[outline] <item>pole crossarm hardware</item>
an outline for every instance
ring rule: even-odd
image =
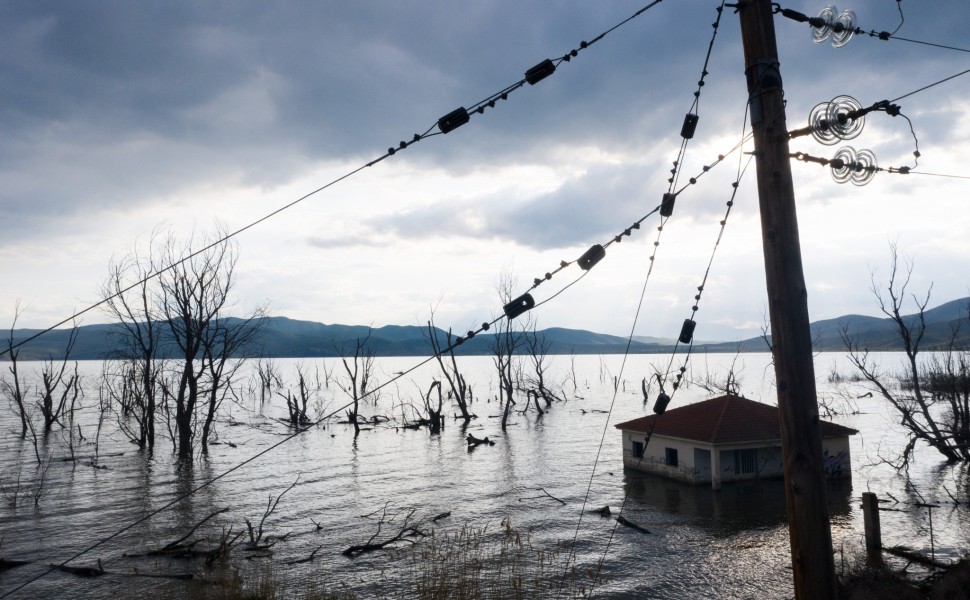
[[[782,83],[778,59],[771,0],[741,0],[735,5],[740,17],[755,152],[771,332],[771,342],[777,389],[795,595],[798,600],[823,600],[837,597],[837,591],[827,502],[806,290],[802,265],[789,152]]]

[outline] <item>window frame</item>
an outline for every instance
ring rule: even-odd
[[[746,448],[744,449],[734,449],[734,466],[736,475],[759,474],[758,463],[758,448]]]
[[[631,452],[633,458],[643,458],[645,453],[645,446],[644,442],[632,440]]]
[[[664,460],[666,466],[673,467],[678,467],[679,465],[678,448],[665,447],[665,451]]]

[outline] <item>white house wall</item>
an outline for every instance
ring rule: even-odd
[[[694,464],[694,448],[699,446],[696,442],[654,435],[646,447],[642,459],[634,456],[633,451],[633,441],[644,442],[644,433],[623,431],[623,453],[624,465],[629,468],[665,476],[669,478],[696,484],[697,471]],[[676,449],[678,454],[678,464],[675,468],[666,464],[666,448]]]
[[[823,456],[824,460],[823,467],[826,477],[830,479],[851,479],[851,461],[848,436],[843,437],[823,438]]]
[[[783,477],[783,464],[780,444],[776,441],[766,441],[744,444],[715,446],[694,441],[654,435],[646,447],[642,458],[634,457],[633,442],[644,442],[644,433],[623,431],[623,458],[625,467],[655,474],[690,483],[709,483],[716,489],[724,482]],[[848,436],[823,439],[824,465],[826,477],[834,479],[851,478],[851,466]],[[737,473],[735,466],[735,450],[746,450],[757,449],[756,470],[751,473]],[[711,472],[695,464],[695,449],[711,450]],[[675,467],[666,464],[666,448],[677,449],[678,463]]]

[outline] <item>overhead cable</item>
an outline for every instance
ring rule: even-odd
[[[360,399],[367,398],[415,371],[438,357],[454,350],[481,333],[489,331],[492,327],[504,318],[511,320],[532,309],[539,307],[557,297],[584,278],[588,273],[588,268],[584,273],[548,298],[538,303],[534,302],[528,292],[507,303],[503,308],[503,313],[490,321],[485,321],[476,329],[470,330],[463,336],[456,336],[449,345],[363,394]],[[268,447],[181,495],[154,511],[138,519],[62,561],[57,566],[63,566],[88,553],[121,534],[146,521],[253,461],[333,417],[352,405],[354,401],[350,401]],[[56,570],[55,566],[3,594],[0,599],[5,598]],[[733,148],[706,167],[704,173],[743,145],[739,142]],[[644,216],[640,221],[658,211],[658,207]],[[627,346],[632,342],[632,333]],[[605,246],[615,242],[615,238]]]
[[[856,16],[854,12],[850,10],[839,11],[834,5],[826,5],[816,17],[810,17],[803,13],[792,9],[784,8],[779,4],[773,3],[773,12],[795,21],[808,24],[812,29],[813,40],[817,43],[821,43],[827,40],[831,40],[833,46],[837,48],[844,46],[856,35],[864,35],[886,41],[891,39],[943,49],[970,53],[970,49],[900,37],[896,35],[904,21],[901,8],[897,0],[901,18],[900,24],[893,32],[872,30],[867,31],[855,26]]]
[[[206,246],[194,251],[175,262],[148,274],[140,280],[48,327],[6,348],[0,349],[0,358],[21,346],[48,333],[61,326],[71,322],[91,311],[213,248],[369,167],[373,166],[429,137],[448,133],[468,122],[472,113],[483,114],[486,108],[493,108],[498,100],[506,100],[509,94],[527,84],[532,85],[551,75],[562,62],[568,62],[582,51],[658,4],[663,0],[654,0],[632,15],[588,41],[582,41],[578,46],[554,61],[546,59],[528,70],[522,79],[472,105],[468,111],[462,106],[440,118],[422,133],[416,133],[408,140],[402,140],[395,146],[390,146],[384,154],[358,167],[246,225],[229,233]]]

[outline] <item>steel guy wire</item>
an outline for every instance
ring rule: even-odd
[[[735,179],[732,185],[732,192],[730,198],[726,204],[726,210],[723,218],[720,222],[720,228],[700,285],[694,298],[691,315],[688,320],[694,323],[694,317],[699,309],[699,303],[703,294],[713,261],[722,239],[726,225],[734,204],[741,180],[755,155],[750,153],[746,163],[742,166],[744,153],[740,153],[738,157],[738,164]],[[662,392],[672,367],[681,340],[684,336],[683,331],[675,343],[667,369],[662,377],[658,376],[658,383]],[[691,332],[688,350],[685,357],[684,364],[680,369],[672,392],[668,398],[672,399],[678,389],[693,347],[693,336]],[[750,101],[745,108],[742,127],[742,144],[754,133],[748,134],[747,130]]]
[[[698,310],[698,306],[709,275],[712,264],[724,234],[727,221],[732,209],[739,187],[739,183],[754,156],[749,156],[748,160],[743,169],[740,170],[736,180],[732,184],[732,191],[724,217],[720,222],[720,228],[707,266],[701,284],[698,288],[698,293],[694,298],[690,322]],[[693,348],[694,341],[691,334],[683,364],[679,369],[671,391],[666,401],[672,400],[678,390]],[[660,373],[655,374],[662,394],[664,396],[664,385],[669,374],[679,345],[683,341],[679,337],[672,351],[666,374],[661,377]],[[656,424],[664,413],[660,412],[655,414],[648,431],[645,436],[644,447],[644,454],[639,457],[638,464],[642,461]],[[609,551],[619,521],[616,521],[613,526],[602,557],[597,566],[597,574]],[[622,516],[629,493],[625,493],[618,514]],[[662,409],[666,411],[666,406]]]
[[[733,189],[723,218],[720,222],[720,228],[706,268],[701,283],[697,288],[697,293],[694,297],[691,314],[687,321],[694,322],[694,318],[699,309],[699,305],[718,249],[723,238],[727,222],[734,204],[741,180],[750,165],[753,156],[749,156],[747,163],[739,171],[736,179],[732,184]],[[664,375],[662,386],[669,374],[677,353],[678,346],[682,343],[687,343],[688,347],[683,364],[680,368],[670,394],[671,401],[679,387],[693,348],[693,334],[688,342],[683,342],[682,335],[675,343],[668,366],[667,371]]]
[[[694,99],[686,116],[681,133],[682,140],[669,180],[668,194],[676,188],[687,147],[694,134],[699,115],[699,102],[702,89],[705,84],[705,78],[709,74],[708,69],[710,59],[718,31],[726,0],[722,0],[721,4],[716,8],[717,16],[715,21],[712,25],[713,32],[709,42],[696,91],[693,93]]]
[[[585,511],[602,448],[609,425],[609,421],[618,395],[618,386],[615,385],[603,430],[594,460],[589,480],[571,546],[571,553],[567,557],[557,596],[561,593],[571,556],[575,551],[575,546]],[[643,306],[646,292],[653,269],[656,263],[655,259],[659,246],[659,241],[669,216],[662,216],[660,225],[654,243],[653,251],[648,260],[649,266],[643,284],[624,352],[618,376],[622,378],[625,368],[633,338]],[[689,183],[676,192],[675,196],[691,185],[695,185],[700,177],[725,159],[729,155],[740,148],[752,135],[742,135],[742,139],[725,154],[718,155],[717,159],[709,165],[705,165],[697,176],[691,178]],[[597,577],[602,563],[601,560],[597,570]],[[745,124],[747,117],[747,104],[745,110]],[[659,207],[647,215],[658,211]],[[593,592],[591,587],[590,596]],[[619,237],[614,241],[619,241]]]
[[[720,222],[720,229],[706,270],[703,278],[703,282],[695,299],[692,316],[697,310],[697,305],[700,300],[700,295],[703,289],[710,271],[714,256],[722,239],[727,220],[729,216],[735,200],[741,178],[754,157],[752,153],[749,158],[743,169],[741,165],[744,154],[739,154],[738,170],[736,175],[735,180],[732,184],[732,191],[730,199],[727,204],[725,216]],[[655,416],[645,437],[645,441],[643,450],[644,454],[640,456],[637,462],[638,467],[644,457],[657,421],[666,409],[666,405],[670,400],[674,394],[668,396],[665,403],[661,406],[661,399],[664,394],[664,385],[666,378],[666,373],[662,379],[659,373],[656,376],[661,393],[654,408]],[[619,516],[622,516],[625,505],[629,496],[628,491],[625,491],[619,510],[619,515],[613,524],[602,556],[597,565],[597,578],[599,575],[600,571],[608,553],[619,522]],[[739,148],[743,147],[744,143],[753,136],[753,132],[747,134],[748,111],[750,104],[750,99],[745,105],[741,140],[729,153]],[[609,414],[611,414],[617,391],[614,389],[614,396],[604,428],[603,439],[605,435],[609,422]],[[645,281],[637,311],[638,316],[643,301],[646,288],[646,281]],[[669,372],[675,355],[677,346],[675,345],[667,371]],[[687,358],[689,358],[693,345],[693,336],[691,336],[690,346],[688,350]],[[592,597],[593,591],[596,582],[595,578],[591,585],[589,597]],[[714,165],[723,160],[726,156],[720,155]],[[705,166],[699,176],[709,171],[709,167]],[[696,184],[697,178],[692,178],[688,185],[692,185]],[[680,376],[678,376],[678,380],[673,393],[675,393],[680,381]],[[596,463],[594,461],[593,473],[595,476]],[[591,475],[589,486],[591,488],[593,475]],[[623,365],[625,366],[626,356],[625,353]],[[679,375],[683,374],[685,368],[682,369]],[[600,447],[602,447],[603,440],[601,438]],[[622,377],[623,367],[620,371]],[[598,461],[599,450],[596,457]],[[587,489],[587,497],[589,492],[589,488]],[[585,511],[585,499],[583,507]],[[579,527],[577,524],[577,536]],[[582,512],[580,518],[580,523],[582,518]],[[575,546],[575,537],[573,543]],[[659,412],[657,407],[660,407]]]
[[[192,252],[178,261],[150,273],[137,282],[95,303],[7,348],[0,348],[0,357],[101,306],[113,299],[147,282],[238,235],[369,167],[373,166],[424,139],[447,133],[468,122],[472,113],[483,114],[486,107],[493,108],[498,100],[506,100],[510,93],[528,84],[533,85],[552,74],[562,62],[568,62],[582,51],[663,1],[654,0],[632,15],[588,41],[583,41],[575,48],[554,61],[546,59],[528,70],[524,78],[472,105],[470,111],[462,107],[442,117],[421,134],[415,133],[410,141],[401,140],[396,147],[392,146],[382,155],[346,173],[257,219],[229,233],[204,247]],[[437,127],[439,131],[431,133]]]

